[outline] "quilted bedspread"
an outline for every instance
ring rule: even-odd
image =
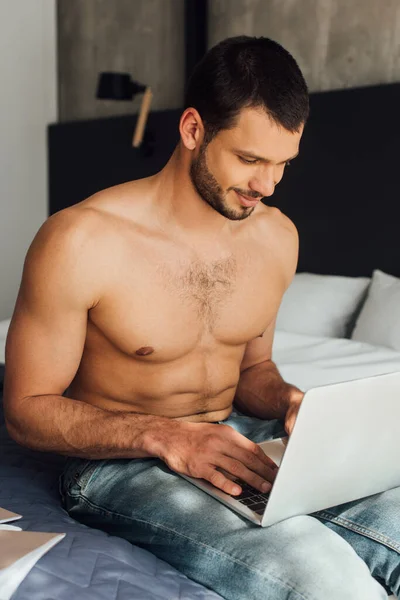
[[[58,491],[58,477],[65,459],[59,456],[35,452],[17,445],[9,438],[0,412],[0,506],[24,515],[16,524],[26,530],[57,532],[66,532],[66,537],[38,561],[14,594],[11,600],[216,600],[222,600],[220,596],[188,578],[166,563],[145,550],[135,546],[125,540],[85,526],[70,518],[61,506]]]

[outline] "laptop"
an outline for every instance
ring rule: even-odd
[[[291,436],[258,443],[263,450],[279,467],[275,481],[270,492],[265,495],[245,483],[241,496],[231,496],[204,480],[181,475],[192,483],[253,522],[263,527],[270,526],[289,517],[308,514],[400,486],[400,437],[398,431],[398,424],[400,420],[400,372],[391,373],[312,388],[305,393]],[[231,475],[224,473],[231,479],[240,482]]]

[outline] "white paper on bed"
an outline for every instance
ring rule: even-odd
[[[8,523],[8,522],[17,520],[22,518],[22,515],[13,512],[6,509],[0,507],[0,524]]]
[[[49,550],[65,537],[65,533],[58,534],[43,532],[22,531],[20,527],[9,525],[9,521],[21,518],[19,514],[0,508],[0,543],[0,600],[9,600],[23,580],[39,559]]]
[[[400,371],[400,352],[387,348],[373,345],[344,338],[332,338],[311,336],[280,331],[276,331],[273,345],[272,358],[276,364],[284,380],[297,386],[304,391],[313,387],[387,373]]]
[[[65,533],[61,534],[55,534],[39,532],[25,531],[12,531],[2,530],[0,525],[0,600],[9,600],[14,592],[36,563],[44,554],[65,537]]]

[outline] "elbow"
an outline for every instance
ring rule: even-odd
[[[27,445],[25,441],[26,437],[19,412],[15,407],[16,403],[11,401],[11,399],[4,396],[4,418],[6,429],[10,438],[16,442],[21,445]]]
[[[6,429],[10,438],[14,440],[15,442],[20,443],[19,440],[18,430],[14,427],[11,421],[6,418],[5,423]]]
[[[28,448],[32,450],[40,451],[41,449],[38,445],[33,442],[25,430],[19,425],[15,425],[15,422],[6,418],[5,419],[5,424],[9,437],[15,442],[19,445]]]

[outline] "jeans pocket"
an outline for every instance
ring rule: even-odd
[[[82,493],[87,488],[95,472],[100,466],[104,461],[94,460],[88,460],[83,466],[82,470],[78,473],[76,473],[76,483],[80,488]]]
[[[85,459],[70,457],[67,461],[63,471],[59,479],[59,489],[62,499],[64,500],[66,494],[73,494],[71,495],[79,494],[86,486],[93,472],[100,461],[94,461],[89,459]]]

